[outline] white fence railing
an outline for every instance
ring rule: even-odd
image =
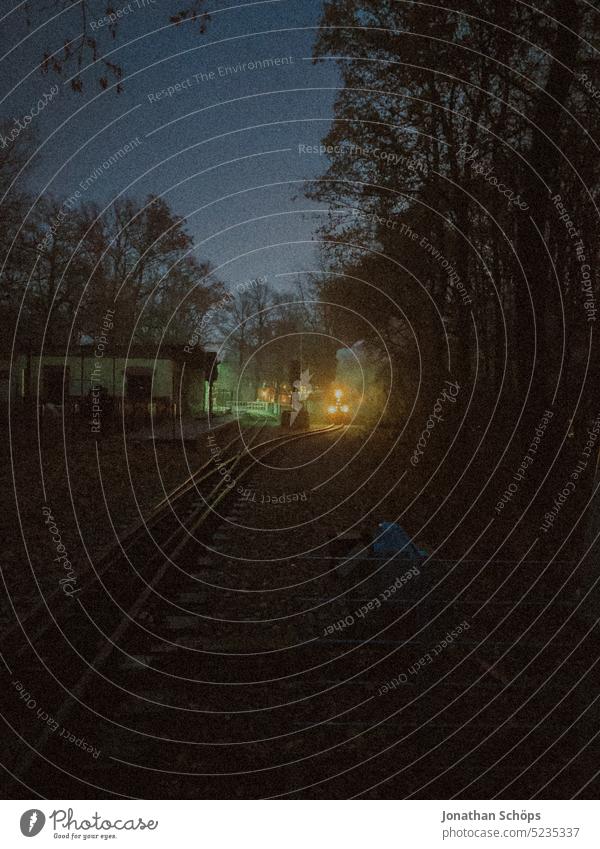
[[[237,412],[252,412],[259,413],[263,415],[274,416],[279,416],[280,412],[280,404],[275,402],[259,401],[253,401],[237,404],[232,406],[232,411]]]

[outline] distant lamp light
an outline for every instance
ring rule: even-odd
[[[341,412],[344,413],[348,413],[349,411],[349,406],[347,405],[342,405],[341,408]]]
[[[343,394],[341,389],[336,389],[334,393],[336,400],[340,400]]]
[[[330,414],[334,414],[336,411],[336,407],[333,405],[332,405],[328,407],[328,413]]]

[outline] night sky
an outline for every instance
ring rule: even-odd
[[[88,67],[82,72],[83,94],[70,90],[74,65],[62,80],[51,72],[43,76],[38,67],[44,53],[53,51],[79,31],[79,12],[73,8],[49,23],[57,9],[43,4],[31,9],[32,24],[28,30],[21,6],[2,22],[1,117],[11,120],[28,113],[39,97],[58,82],[61,91],[25,132],[36,132],[39,144],[34,169],[25,182],[31,192],[67,197],[80,190],[82,201],[94,201],[104,206],[122,194],[144,199],[150,192],[165,196],[177,214],[184,216],[197,244],[197,256],[222,267],[217,276],[232,286],[259,274],[281,289],[294,281],[292,272],[317,269],[314,233],[326,210],[303,196],[303,180],[323,172],[326,162],[318,155],[298,154],[298,144],[318,144],[330,125],[338,77],[333,63],[312,65],[311,56],[322,7],[322,0],[271,0],[247,3],[208,3],[213,17],[204,36],[189,21],[177,27],[168,22],[176,6],[164,2],[137,8],[144,0],[115,1],[114,8],[124,10],[114,42],[105,26],[94,29],[104,55],[124,68],[123,93],[100,89],[99,78],[104,72],[99,65]],[[141,144],[82,191],[80,183],[126,143],[139,137]],[[220,75],[218,68],[286,56],[290,64]],[[182,87],[170,96],[156,94],[178,84]],[[104,14],[105,2],[92,4],[100,17]],[[214,79],[193,78],[214,73]]]

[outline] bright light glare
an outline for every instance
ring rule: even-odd
[[[336,399],[339,400],[342,396],[342,390],[340,389],[336,389],[334,393]]]
[[[341,412],[344,413],[348,413],[349,411],[349,406],[347,405],[342,405],[341,408]]]
[[[328,413],[330,414],[334,414],[336,411],[336,407],[332,405],[328,407]]]

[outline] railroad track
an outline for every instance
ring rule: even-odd
[[[127,552],[148,541],[159,546],[154,555],[161,556],[160,546],[177,532],[186,532],[180,517],[184,513],[194,524],[204,521],[211,512],[229,493],[233,486],[227,486],[214,461],[209,460],[183,482],[166,495],[147,516],[136,522],[99,556],[95,565],[94,576],[81,586],[83,590],[107,572],[117,558],[127,556]],[[341,426],[331,426],[306,433],[280,436],[260,443],[260,436],[269,429],[267,424],[239,433],[220,449],[220,460],[226,464],[229,470],[236,470],[240,481],[257,462],[257,456],[250,456],[249,451],[254,445],[257,452],[273,450],[300,439],[341,429]],[[47,620],[51,617],[48,606],[49,602],[63,597],[61,588],[57,587],[19,617],[19,621],[4,629],[0,637],[0,648],[14,635],[21,632],[22,626],[37,618]],[[44,635],[49,627],[47,623],[39,627],[34,636],[38,638]],[[198,506],[202,498],[203,512]],[[175,515],[174,507],[182,507]],[[203,494],[203,488],[208,491]]]
[[[60,588],[50,594],[3,634],[1,647],[17,661],[45,641],[66,639],[84,661],[85,670],[68,686],[64,703],[51,714],[64,727],[76,704],[82,705],[89,686],[107,665],[128,630],[153,618],[148,608],[149,600],[165,580],[165,576],[184,552],[198,544],[207,545],[223,522],[219,512],[232,500],[239,500],[239,487],[256,466],[289,445],[344,430],[339,424],[305,432],[286,434],[265,440],[261,439],[269,426],[261,426],[236,436],[220,448],[217,454],[171,492],[143,519],[121,537],[118,542],[95,563],[94,578],[87,581],[73,604],[63,604],[60,611],[50,609],[48,602],[63,600]],[[101,630],[101,647],[91,658],[85,650],[98,623],[92,624],[88,608],[96,606],[89,600],[100,588],[110,596],[103,602],[116,605],[111,612],[119,611],[116,627]],[[110,578],[121,569],[133,571],[140,581],[133,596],[120,592],[118,597],[109,590]],[[20,758],[15,775],[26,776],[36,760],[36,751],[44,748],[54,733],[46,727],[28,755]],[[27,643],[15,651],[14,639],[26,623],[28,627]],[[180,567],[175,566],[177,579],[183,577]]]
[[[259,490],[267,461],[301,452],[339,427],[263,441],[259,430],[245,447],[233,440],[212,460],[172,493],[98,565],[97,575],[60,622],[60,632],[49,627],[36,649],[50,669],[61,669],[53,647],[67,639],[74,664],[61,671],[63,688],[51,713],[58,723],[102,749],[97,761],[72,750],[72,767],[54,733],[33,725],[34,750],[11,769],[47,794],[56,783],[70,790],[62,796],[212,798],[272,796],[306,787],[299,795],[318,797],[336,774],[334,796],[344,798],[356,792],[356,764],[363,764],[358,787],[403,770],[393,795],[408,795],[427,782],[430,795],[447,798],[498,756],[498,727],[504,747],[518,746],[544,714],[541,706],[531,716],[517,707],[560,667],[564,692],[584,674],[596,646],[575,620],[562,633],[563,645],[548,653],[544,641],[568,620],[570,609],[559,600],[543,615],[546,600],[535,596],[509,613],[532,580],[512,563],[497,562],[494,571],[478,561],[450,562],[430,560],[421,566],[421,575],[390,602],[328,635],[327,627],[368,603],[387,580],[406,571],[408,563],[370,558],[355,570],[337,569],[346,560],[338,545],[300,556],[293,554],[311,542],[300,538],[304,530],[252,530],[250,521],[260,506],[239,492]],[[437,655],[433,647],[466,616],[471,628]],[[596,768],[592,747],[573,778],[573,787]],[[565,741],[552,749],[560,766],[574,751]],[[387,681],[404,673],[407,686],[380,693]],[[518,635],[542,614],[544,624],[520,641]],[[583,711],[591,697],[579,689],[572,698]],[[531,745],[542,746],[549,727],[542,723]],[[584,740],[599,715],[587,712]],[[35,756],[39,747],[54,768]],[[556,563],[555,578],[569,565]],[[461,760],[475,746],[475,760]],[[535,660],[525,679],[518,673]],[[21,656],[32,661],[27,645]],[[528,564],[541,571],[547,564]],[[294,520],[294,506],[285,509]]]

